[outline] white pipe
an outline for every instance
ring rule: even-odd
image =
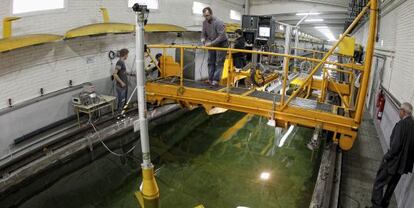
[[[310,15],[308,14],[304,16],[296,25],[296,27],[300,27],[299,26],[303,21],[305,21],[305,19]]]
[[[291,32],[292,26],[288,25],[286,25],[285,34],[285,49],[284,53],[286,54],[290,54],[290,48],[291,36]],[[283,63],[283,70],[286,71],[286,67],[288,68],[287,71],[289,70],[289,66],[286,65],[286,61],[287,62],[290,60],[286,57],[285,56]]]
[[[250,9],[250,4],[249,0],[245,0],[244,9],[244,13],[245,15],[249,15],[250,11],[249,13]]]
[[[143,168],[148,167],[152,167],[150,156],[150,152],[148,130],[148,122],[146,114],[145,86],[144,61],[144,26],[145,12],[136,12],[136,68],[137,90],[138,105],[139,121],[138,119],[140,130],[140,136],[143,158],[143,165],[142,163]],[[138,125],[134,125],[135,128]]]
[[[284,53],[286,54],[290,54],[290,48],[291,36],[291,32],[292,26],[288,25],[286,25],[285,36],[285,49]]]
[[[296,24],[295,41],[295,45],[294,56],[297,56],[298,54],[298,49],[297,49],[299,45],[299,27],[300,29],[299,25],[310,15],[306,15]],[[294,59],[294,66],[296,69],[297,65],[297,61],[298,60]]]

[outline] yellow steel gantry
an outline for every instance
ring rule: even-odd
[[[297,56],[268,52],[222,48],[176,45],[148,45],[149,48],[163,49],[160,68],[161,78],[146,82],[147,101],[161,105],[168,102],[178,102],[187,107],[202,106],[208,110],[219,107],[249,113],[275,119],[278,126],[286,127],[292,124],[314,128],[320,126],[325,130],[335,133],[333,139],[344,150],[350,150],[356,138],[363,111],[371,68],[375,36],[377,11],[377,0],[371,0],[331,49],[327,52],[321,53],[325,56],[320,59]],[[291,59],[306,61],[317,64],[312,71],[299,83],[297,89],[290,95],[285,95],[288,85],[288,67],[278,75],[283,78],[283,85],[281,95],[264,92],[253,89],[239,88],[234,86],[234,79],[241,74],[236,73],[233,68],[232,54],[237,52],[282,57],[286,60],[284,65],[288,66]],[[226,85],[213,88],[201,83],[183,79],[184,59],[184,50],[206,50],[227,51],[227,64],[223,70],[227,70]],[[354,63],[340,63],[327,61],[341,42],[355,27],[368,10],[370,14],[370,24],[364,65],[358,65]],[[323,103],[327,91],[336,92],[341,98],[342,102],[341,106]],[[330,78],[327,70],[348,74],[352,81],[348,83],[340,83]],[[352,99],[354,93],[353,84],[355,80],[354,71],[361,73],[361,86],[356,99]],[[167,49],[178,49],[182,55],[179,63],[175,63],[166,53]],[[306,98],[310,96],[309,91],[313,89],[322,91],[317,101],[299,97],[307,88]],[[322,68],[322,79],[315,79],[314,74]],[[333,65],[342,69],[332,68]]]

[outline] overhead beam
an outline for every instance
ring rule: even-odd
[[[347,9],[345,8],[323,4],[319,4],[315,5],[314,3],[304,2],[293,1],[293,2],[288,1],[284,1],[283,4],[272,2],[274,3],[260,4],[255,4],[257,5],[252,4],[250,8],[250,12],[251,14],[260,15],[265,15],[280,14],[287,13],[308,12],[320,12],[322,13],[327,12],[331,13],[336,12],[343,13],[347,11]]]
[[[338,7],[344,8],[348,8],[348,5],[344,3],[345,4],[343,4],[336,2],[327,1],[313,0],[290,0],[290,2],[296,2],[309,3],[321,5],[326,5]],[[258,5],[269,4],[269,1],[267,0],[268,1],[265,0],[261,1],[254,1],[250,4],[253,5]],[[288,1],[275,0],[271,0],[270,2],[272,3],[281,2],[285,3]]]

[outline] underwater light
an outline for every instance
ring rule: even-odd
[[[263,180],[268,180],[270,177],[270,173],[268,172],[262,172],[260,175],[260,179]]]

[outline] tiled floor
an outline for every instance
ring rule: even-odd
[[[340,208],[364,208],[367,206],[371,206],[371,202],[370,202],[372,187],[376,174],[382,158],[383,154],[379,139],[372,120],[366,113],[358,133],[358,137],[353,148],[349,151],[343,154],[342,174],[342,178],[340,196]],[[389,208],[398,208],[394,196]]]

